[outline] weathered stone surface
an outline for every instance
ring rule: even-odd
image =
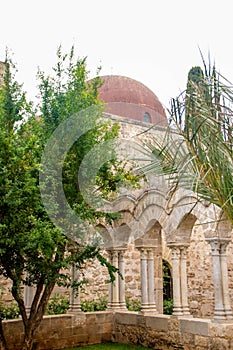
[[[115,313],[115,322],[120,324],[131,325],[137,325],[138,319],[138,314],[136,313]]]
[[[210,322],[209,320],[193,319],[181,319],[180,322],[180,329],[182,333],[186,333],[195,334],[203,336],[208,336],[209,332],[209,326]]]
[[[77,315],[70,314],[45,317],[36,333],[36,346],[37,350],[59,350],[62,348],[93,344],[110,341],[135,344],[156,349],[167,350],[171,349],[198,350],[233,350],[233,322],[217,323],[213,323],[209,320],[193,319],[184,319],[175,317],[158,315],[159,316],[149,316],[139,315],[135,313],[123,313],[99,312],[83,314],[82,322],[77,322]],[[3,321],[3,326],[9,346],[9,350],[19,350],[23,337],[23,328],[21,320],[13,320],[11,321]]]
[[[149,317],[151,316],[146,317],[146,327],[152,328],[154,330],[159,331],[163,331],[167,332],[168,330],[168,318],[170,317],[163,315],[165,316],[158,317],[160,316],[153,317]]]

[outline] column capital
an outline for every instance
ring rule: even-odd
[[[138,250],[140,250],[142,260],[143,259],[147,259],[147,249],[144,247],[142,247]]]
[[[209,238],[206,238],[206,241],[210,244],[212,252],[212,254],[224,254],[226,251],[227,245],[232,241],[231,238],[226,238],[213,237]]]
[[[175,249],[186,250],[190,245],[189,243],[179,242],[168,242],[167,245],[167,247],[171,249]]]
[[[124,254],[126,250],[127,249],[121,250],[123,249],[119,250],[119,259],[122,260],[124,256]]]
[[[175,260],[173,259],[178,259],[179,261],[180,255],[180,248],[178,247],[174,247],[174,246],[171,248],[172,252],[172,259]]]
[[[114,252],[125,251],[127,250],[127,247],[123,247],[119,246],[120,247],[110,247],[107,249],[105,250],[110,253]]]
[[[147,248],[148,258],[148,259],[152,260],[150,259],[154,259],[154,253],[152,248]]]

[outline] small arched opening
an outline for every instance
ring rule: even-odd
[[[151,117],[149,113],[147,112],[145,112],[143,117],[143,121],[149,123],[151,123]]]
[[[172,282],[172,278],[171,267],[169,263],[165,260],[164,259],[162,260],[163,266],[163,313],[166,314],[172,314],[173,310],[173,301]]]

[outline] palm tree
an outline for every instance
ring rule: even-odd
[[[220,74],[216,72],[215,66],[211,67],[211,63],[207,66],[203,59],[204,67],[203,79],[197,80],[188,79],[187,90],[177,98],[171,100],[171,124],[163,138],[150,143],[149,147],[156,156],[154,161],[148,166],[143,169],[143,171],[152,171],[160,175],[162,173],[167,175],[169,183],[174,192],[179,187],[184,187],[195,192],[198,199],[204,199],[219,206],[233,225],[233,159],[232,155],[233,143],[233,85]],[[192,77],[191,73],[188,77]]]

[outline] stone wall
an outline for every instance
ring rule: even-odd
[[[136,313],[118,312],[114,313],[108,312],[100,312],[96,313],[86,313],[51,316],[46,316],[43,320],[36,334],[34,350],[60,350],[64,348],[109,342],[116,342],[139,345],[155,349],[166,350],[178,349],[182,350],[229,350],[233,349],[233,322],[219,323],[212,322],[208,319],[180,318],[165,315],[147,316]],[[23,326],[21,320],[14,320],[10,321],[3,321],[3,326],[9,346],[9,350],[19,350],[21,342],[23,338]]]
[[[201,227],[197,221],[192,231],[190,245],[188,249],[187,256],[188,293],[190,310],[191,314],[195,317],[213,317],[214,307],[214,293],[212,273],[212,260],[210,246],[206,241]]]
[[[97,313],[82,313],[75,315],[70,314],[53,316],[45,316],[35,336],[35,347],[32,349],[39,350],[60,350],[64,348],[109,342],[112,338],[113,326],[113,314],[109,312],[99,312]],[[3,321],[3,327],[7,342],[10,350],[20,350],[23,337],[23,325],[21,320],[12,320],[10,321]]]
[[[233,323],[214,323],[207,319],[178,318],[171,316],[160,315],[156,316],[144,316],[133,313],[130,314],[116,313],[114,320],[114,341],[122,343],[128,343],[161,350],[170,350],[174,349],[185,350],[229,350],[233,349]]]

